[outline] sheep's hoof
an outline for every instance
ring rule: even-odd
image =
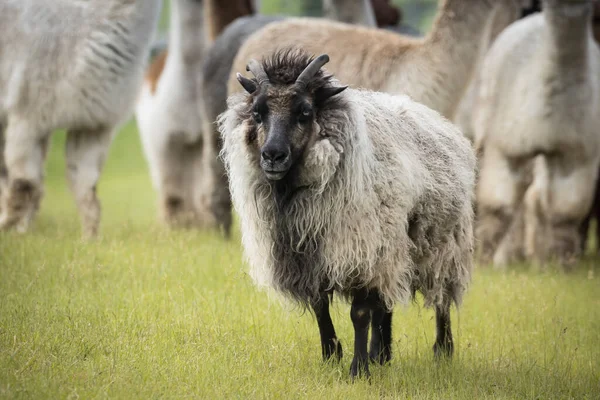
[[[374,348],[372,347],[369,354],[370,361],[374,363],[378,363],[381,365],[385,365],[386,363],[390,362],[391,358],[392,358],[391,351],[388,347],[380,348]]]
[[[339,362],[343,356],[343,352],[341,342],[337,339],[332,339],[330,342],[323,346],[323,360],[326,362],[332,359]]]
[[[350,371],[350,375],[353,382],[357,378],[365,378],[370,379],[371,375],[369,370],[368,361],[367,359],[361,360],[355,356],[351,364]]]
[[[434,356],[436,360],[445,359],[450,360],[452,357],[454,351],[454,347],[452,342],[447,342],[439,343],[441,342],[436,342],[433,347],[434,355]]]

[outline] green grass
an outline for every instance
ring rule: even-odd
[[[346,353],[341,364],[322,364],[317,327],[312,317],[253,287],[242,261],[238,234],[228,243],[213,235],[191,231],[169,232],[156,222],[155,200],[134,126],[130,125],[115,139],[99,189],[104,208],[101,239],[95,242],[81,242],[77,215],[64,181],[63,134],[56,134],[48,163],[47,190],[42,209],[31,232],[22,236],[12,233],[0,233],[0,398],[215,398],[328,398],[447,398],[470,399],[493,398],[600,398],[600,269],[596,260],[585,261],[575,273],[539,272],[524,266],[500,272],[479,268],[459,316],[453,315],[458,354],[451,364],[435,364],[432,355],[434,324],[432,311],[423,309],[420,300],[408,307],[398,307],[394,319],[394,359],[388,367],[372,367],[373,381],[348,382],[353,336],[347,305],[336,302],[333,318]]]

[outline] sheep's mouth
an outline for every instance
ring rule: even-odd
[[[288,171],[287,167],[286,169],[282,170],[274,169],[266,170],[268,169],[263,169],[264,173],[268,180],[275,181],[276,181],[280,180],[284,178]]]

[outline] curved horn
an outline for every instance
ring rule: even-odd
[[[314,59],[304,70],[298,77],[296,81],[296,85],[301,86],[299,87],[305,88],[309,81],[313,78],[323,65],[329,62],[329,56],[326,54],[322,54]]]
[[[246,66],[246,70],[251,72],[256,78],[258,82],[259,86],[261,86],[264,84],[270,84],[269,79],[261,64],[255,59],[251,59]]]

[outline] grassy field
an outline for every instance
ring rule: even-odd
[[[46,198],[32,231],[24,236],[0,232],[0,397],[46,399],[71,398],[306,398],[317,399],[412,398],[477,399],[488,398],[573,399],[600,398],[600,270],[598,260],[587,259],[575,273],[539,272],[522,265],[502,272],[479,268],[460,314],[453,316],[458,350],[453,363],[435,364],[432,355],[434,324],[432,311],[423,309],[420,300],[408,307],[398,307],[394,319],[394,359],[388,367],[372,367],[373,379],[352,384],[348,378],[353,334],[347,305],[336,302],[333,318],[344,347],[345,359],[339,364],[322,364],[317,327],[314,318],[253,287],[242,262],[238,234],[228,243],[213,235],[190,231],[169,232],[156,223],[155,201],[134,125],[129,125],[115,140],[99,189],[104,208],[101,240],[89,243],[80,241],[78,217],[64,181],[63,134],[55,135],[47,170]]]

